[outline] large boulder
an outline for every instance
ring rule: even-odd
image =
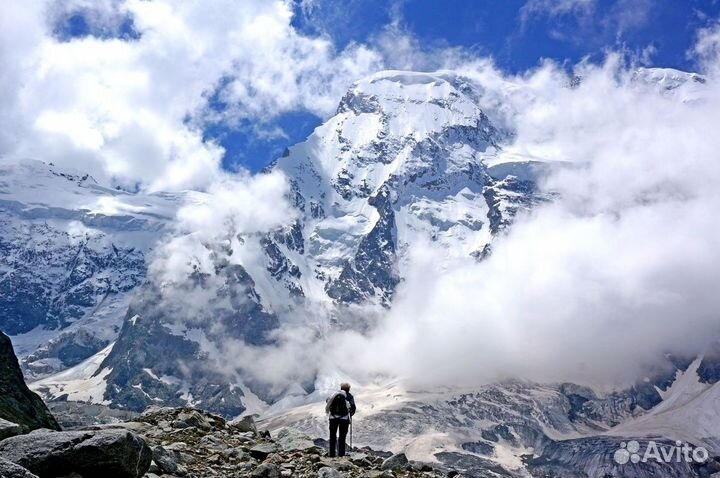
[[[75,473],[88,477],[101,476],[105,478],[141,478],[151,465],[152,451],[142,438],[135,434],[126,430],[95,430],[93,431],[69,431],[65,432],[37,431],[30,434],[12,437],[0,442],[0,457],[26,468],[41,478],[63,476]]]
[[[302,451],[306,452],[317,453],[320,448],[316,446],[313,440],[308,436],[294,429],[284,428],[277,433],[277,441],[283,450],[283,451],[290,452]]]
[[[0,441],[6,438],[17,435],[21,434],[23,431],[23,427],[13,422],[0,418]]]
[[[343,478],[343,475],[339,471],[334,468],[325,466],[319,469],[317,473],[317,478]]]
[[[404,453],[398,453],[388,458],[382,463],[381,468],[383,470],[392,470],[405,468],[409,461]]]
[[[248,415],[234,420],[228,423],[228,425],[233,431],[243,433],[251,432],[251,433],[255,434],[258,432],[256,424],[253,415]]]
[[[277,464],[271,463],[262,463],[252,472],[251,477],[254,478],[280,478],[281,474],[280,469]]]
[[[265,460],[268,456],[279,451],[279,447],[275,443],[270,442],[266,443],[261,443],[254,446],[249,450],[250,455],[254,458],[261,461]]]
[[[58,424],[40,397],[36,394],[29,390],[25,382],[10,340],[8,336],[0,331],[0,418],[10,421],[22,427],[24,431],[45,428],[56,430],[60,429]]]
[[[178,469],[178,465],[176,453],[174,451],[170,451],[159,445],[154,447],[152,453],[153,459],[159,470],[164,474],[169,474],[171,475],[177,473]]]
[[[0,458],[0,477],[5,478],[39,478],[30,472],[26,469],[9,461]]]

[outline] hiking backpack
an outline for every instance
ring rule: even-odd
[[[329,410],[331,415],[337,417],[344,417],[349,415],[349,407],[348,402],[343,394],[339,393],[332,399]]]

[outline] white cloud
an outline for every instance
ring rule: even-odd
[[[584,15],[589,13],[595,8],[596,0],[528,0],[521,9],[521,15],[524,20],[533,15],[537,15],[558,16],[570,14],[577,15]]]
[[[10,2],[5,8],[1,27],[3,48],[0,59],[3,93],[0,146],[1,155],[31,157],[108,175],[129,186],[138,183],[149,190],[205,187],[217,178],[222,150],[212,143],[203,142],[200,125],[187,121],[188,116],[206,108],[206,96],[225,78],[231,78],[231,86],[223,92],[234,116],[263,120],[289,110],[305,109],[320,115],[328,115],[349,83],[378,68],[379,56],[360,45],[336,53],[328,40],[301,36],[291,27],[292,5],[282,1],[218,1],[209,6],[206,2],[138,1],[74,2]],[[130,18],[141,37],[128,41],[112,38],[85,37],[63,42],[52,36],[57,23],[79,10],[99,33],[116,33],[122,20]]]
[[[175,285],[184,283],[195,270],[215,276],[216,262],[213,257],[213,250],[218,247],[237,248],[238,235],[250,235],[267,232],[274,228],[290,223],[295,217],[287,199],[289,185],[284,175],[277,171],[272,173],[252,176],[246,174],[222,175],[203,193],[190,193],[183,207],[178,210],[174,235],[158,246],[150,266],[150,276],[157,286],[168,286],[170,294]],[[229,260],[241,263],[237,255],[231,255]],[[186,293],[175,291],[174,296]]]
[[[720,63],[720,22],[716,22],[711,25],[703,29],[699,30],[696,44],[691,52],[690,51],[688,56],[697,58],[703,68],[717,74],[718,63]]]

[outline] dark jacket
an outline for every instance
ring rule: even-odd
[[[350,392],[346,392],[348,402],[350,403],[350,407],[349,412],[351,417],[355,414],[356,410],[356,406],[355,401],[353,396]]]

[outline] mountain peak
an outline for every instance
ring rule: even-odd
[[[368,114],[379,115],[383,126],[382,134],[392,136],[410,136],[416,139],[421,139],[451,124],[464,125],[472,125],[481,113],[477,103],[474,84],[453,72],[444,71],[431,73],[404,71],[384,71],[370,76],[353,84],[341,101],[337,111],[338,115],[349,114],[359,115]]]

